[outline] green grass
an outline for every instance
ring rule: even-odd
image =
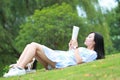
[[[37,72],[35,73],[28,74],[21,76],[12,77],[8,78],[0,78],[0,80],[120,80],[120,53],[119,54],[115,54],[109,55],[106,56],[106,59],[93,61],[93,62],[81,64],[76,66],[73,66],[62,69],[57,70],[53,70],[47,71],[43,69],[37,70]]]

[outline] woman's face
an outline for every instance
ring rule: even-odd
[[[94,48],[95,43],[94,39],[95,33],[90,33],[86,38],[84,43],[87,47]]]

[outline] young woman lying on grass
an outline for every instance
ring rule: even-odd
[[[77,40],[70,40],[69,45],[69,50],[67,51],[54,50],[47,47],[43,45],[33,42],[25,46],[24,50],[21,55],[16,64],[17,65],[11,66],[13,67],[9,69],[8,73],[5,73],[3,77],[7,77],[23,75],[26,74],[25,66],[34,58],[36,58],[38,61],[39,62],[44,66],[44,68],[48,70],[49,68],[50,67],[58,69],[59,68],[64,68],[70,66],[78,65],[79,64],[93,61],[97,59],[101,59],[105,58],[104,43],[104,41],[102,35],[99,34],[95,32],[93,32],[89,34],[86,38],[84,44],[86,45],[86,49],[85,47],[78,47],[78,43]]]

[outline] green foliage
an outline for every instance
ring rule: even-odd
[[[101,11],[99,4],[98,6],[98,1],[96,0],[88,1],[90,0],[81,0],[81,2],[79,2],[79,4],[83,9],[85,11],[86,15],[87,16],[85,21],[87,22],[87,26],[88,30],[85,32],[87,33],[91,31],[92,32],[96,32],[100,33],[104,36],[105,50],[107,54],[111,54],[109,53],[113,52],[113,45],[110,38],[110,33],[109,32],[110,30],[108,22],[107,24],[107,19],[106,19]]]
[[[36,5],[35,4],[35,0],[16,0],[18,1],[14,0],[0,0],[0,56],[1,54],[0,59],[0,73],[1,71],[0,75],[0,77],[2,73],[5,66],[11,64],[14,60],[15,62],[16,57],[18,57],[18,51],[16,51],[14,44],[13,45],[15,37],[18,35],[19,29],[19,25],[21,25],[25,20],[26,16],[27,16],[33,13]]]
[[[11,64],[16,63],[16,59],[17,60],[14,56],[16,56],[12,54],[12,58],[11,55],[10,53],[9,55],[9,53],[5,55],[4,52],[3,52],[0,57],[0,76],[3,76],[4,73],[8,71],[9,67],[7,67]]]
[[[1,76],[4,74],[2,73],[6,71],[3,70],[6,65],[7,63],[7,65],[12,64],[10,63],[15,61],[15,57],[13,57],[14,56],[16,55],[14,54],[12,52],[14,51],[13,46],[11,43],[12,42],[11,35],[12,34],[8,34],[6,30],[2,27],[1,26],[0,24],[0,73],[1,71],[0,76]],[[12,57],[11,56],[10,52],[11,54],[12,53]]]
[[[7,66],[9,65],[5,66],[1,72],[2,73],[4,73],[1,75],[5,75],[3,74],[9,71],[9,66]]]
[[[115,51],[120,51],[120,45],[117,44],[120,44],[120,1],[118,1],[118,6],[110,12],[109,11],[107,15],[106,13],[107,21],[109,23],[110,29],[111,40],[112,40],[114,48],[117,50]]]
[[[65,49],[63,50],[67,49],[69,40],[70,40],[71,36],[72,28],[74,25],[81,26],[83,22],[81,18],[79,18],[70,5],[63,3],[64,4],[60,5],[57,4],[51,7],[48,7],[41,10],[36,10],[33,16],[31,16],[28,18],[26,23],[21,26],[21,29],[19,35],[16,39],[16,45],[18,50],[21,51],[22,51],[25,45],[29,43],[34,41],[39,43],[42,44],[43,44],[54,49]]]

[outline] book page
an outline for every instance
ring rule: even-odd
[[[77,40],[79,29],[79,27],[75,26],[73,26],[72,35],[72,40]]]

